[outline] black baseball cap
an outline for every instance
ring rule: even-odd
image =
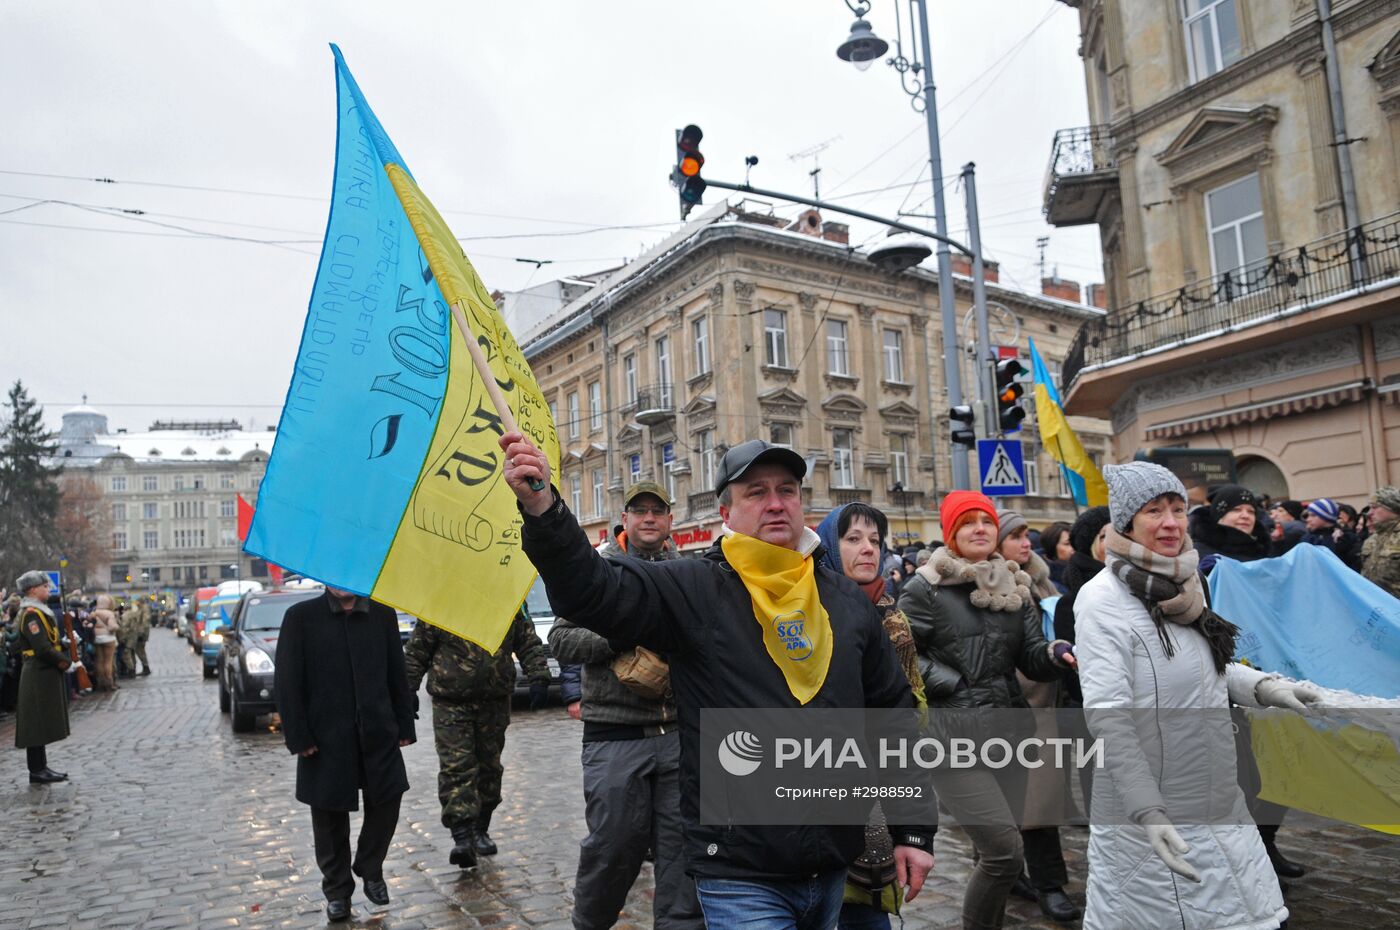
[[[794,450],[758,439],[754,439],[736,445],[725,452],[718,463],[715,490],[717,496],[729,484],[740,477],[753,465],[771,462],[788,468],[799,482],[805,477],[807,466],[805,460]]]

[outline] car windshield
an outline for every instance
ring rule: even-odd
[[[275,630],[280,629],[286,610],[292,605],[316,596],[316,592],[298,596],[251,596],[246,604],[242,622],[242,630]]]
[[[546,594],[543,581],[537,578],[527,594],[525,606],[531,618],[552,618],[554,613]]]

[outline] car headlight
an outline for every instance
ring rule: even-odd
[[[218,644],[223,642],[223,635],[218,632],[211,632],[206,634],[205,640],[208,643]]]
[[[249,673],[256,674],[270,673],[274,671],[274,664],[270,656],[262,648],[252,647],[244,655],[244,661],[246,669]]]

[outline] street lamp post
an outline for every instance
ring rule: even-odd
[[[916,6],[923,59],[907,60],[897,39],[896,56],[887,62],[899,72],[903,89],[910,95],[912,108],[925,114],[936,228],[939,236],[937,254],[942,337],[944,353],[944,377],[949,407],[964,404],[957,341],[957,322],[950,250],[947,241],[947,219],[944,199],[942,166],[926,0],[909,0],[911,26]],[[878,38],[863,18],[871,6],[870,0],[844,0],[857,18],[851,29],[851,36],[838,48],[837,55],[863,71],[890,48],[888,43]],[[971,485],[966,451],[954,445],[951,450],[953,483],[957,489],[969,489]],[[912,74],[915,86],[911,87],[904,80],[906,73]]]

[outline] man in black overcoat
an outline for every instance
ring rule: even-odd
[[[375,904],[388,904],[388,892],[382,869],[398,820],[401,796],[409,788],[401,748],[415,741],[413,698],[409,690],[395,610],[365,597],[328,587],[324,595],[289,607],[281,629],[276,658],[275,692],[287,749],[298,756],[296,798],[310,806],[317,861],[322,873],[329,920],[348,919],[355,874],[362,878],[366,897]],[[358,809],[359,794],[364,793],[364,817],[353,862],[350,855],[349,812]]]

